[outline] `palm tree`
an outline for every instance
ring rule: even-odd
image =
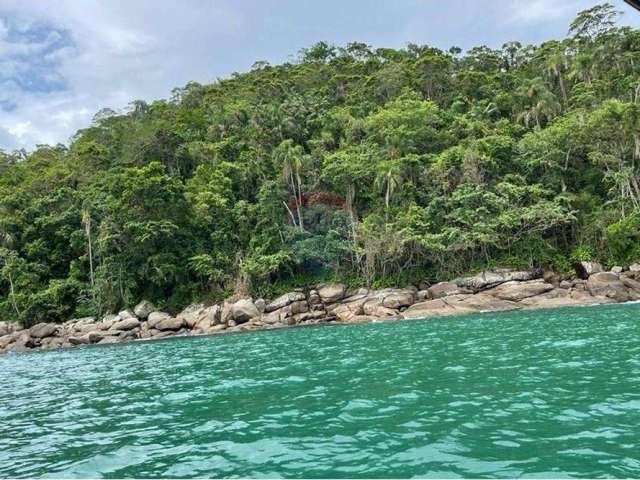
[[[518,89],[518,95],[521,100],[521,110],[517,116],[517,120],[523,122],[528,128],[533,120],[539,130],[542,128],[542,120],[550,121],[559,113],[561,107],[557,99],[542,79],[538,77],[527,81]]]
[[[557,49],[546,57],[545,68],[547,74],[553,78],[557,79],[561,92],[564,106],[567,106],[567,94],[564,82],[564,76],[567,70],[568,66],[567,58],[562,50]]]
[[[379,172],[375,182],[376,185],[383,188],[385,193],[385,208],[388,216],[391,199],[397,189],[401,187],[402,183],[402,177],[400,167],[396,161],[390,160],[381,163]]]
[[[296,208],[298,220],[298,225],[300,229],[304,229],[303,224],[303,219],[301,210],[302,204],[302,190],[301,173],[303,162],[303,148],[299,145],[295,145],[291,138],[284,141],[275,149],[274,154],[276,161],[281,164],[283,178],[289,185],[296,201]]]

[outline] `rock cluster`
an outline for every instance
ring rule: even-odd
[[[166,338],[172,336],[203,335],[324,323],[358,323],[382,320],[437,317],[482,312],[586,305],[640,300],[640,264],[628,269],[615,267],[606,273],[600,265],[588,263],[575,266],[579,278],[571,280],[534,270],[530,271],[497,270],[428,286],[372,290],[364,288],[351,290],[340,284],[319,285],[312,289],[289,292],[269,302],[262,299],[246,298],[217,305],[191,305],[175,316],[158,310],[149,301],[143,301],[130,310],[124,310],[115,315],[108,315],[101,319],[89,318],[74,319],[61,324],[40,323],[27,329],[20,329],[13,323],[0,321],[0,352],[22,352],[37,348],[46,349],[69,347],[76,345],[105,344]]]

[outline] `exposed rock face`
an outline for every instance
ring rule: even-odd
[[[451,295],[468,293],[472,293],[471,290],[461,288],[454,282],[440,282],[426,289],[427,295],[423,298],[432,299],[436,299]]]
[[[519,301],[529,297],[543,294],[553,289],[553,285],[539,280],[533,280],[531,281],[522,282],[512,281],[504,283],[492,289],[485,291],[489,294],[502,300],[515,301]]]
[[[278,310],[287,306],[294,302],[299,301],[306,300],[304,293],[298,292],[291,292],[280,296],[273,301],[266,305],[264,312],[269,313]]]
[[[599,272],[591,275],[587,281],[587,288],[593,296],[601,296],[610,298],[617,302],[625,302],[633,299],[625,285],[616,274],[608,272]]]
[[[585,280],[589,278],[592,274],[603,272],[603,268],[602,265],[596,262],[589,262],[583,261],[581,262],[577,262],[574,264],[574,268],[578,277]]]
[[[296,290],[270,301],[245,299],[206,307],[201,304],[190,305],[174,317],[168,313],[155,311],[145,301],[138,304],[133,312],[126,310],[116,315],[107,315],[100,321],[90,317],[70,320],[58,325],[43,323],[27,329],[17,330],[17,325],[0,322],[0,352],[23,352],[34,348],[49,349],[78,345],[105,344],[142,340],[152,340],[181,335],[198,335],[248,331],[332,322],[357,323],[404,318],[426,318],[504,310],[547,308],[621,302],[640,299],[640,271],[619,269],[609,272],[597,272],[597,267],[589,266],[590,272],[587,279],[565,279],[561,276],[546,272],[544,278],[537,272],[496,271],[459,279],[455,282],[442,282],[419,291],[414,287],[373,290],[362,288],[347,291],[344,285],[323,285],[305,292]]]
[[[143,300],[134,307],[134,312],[135,316],[142,320],[146,320],[152,312],[156,311],[155,307],[150,301]]]
[[[140,322],[136,317],[131,317],[115,322],[112,326],[111,324],[110,330],[115,330],[124,331],[133,329],[140,326]]]
[[[477,292],[511,281],[526,281],[541,278],[543,272],[539,270],[521,271],[499,270],[490,272],[483,272],[473,276],[461,278],[454,280],[458,287],[471,290]]]
[[[260,313],[251,299],[242,299],[234,303],[231,307],[231,315],[233,320],[237,323],[243,323],[253,318],[260,316]]]
[[[406,291],[390,293],[383,298],[382,305],[387,308],[394,309],[399,309],[403,307],[407,307],[415,303],[415,292],[411,290],[404,290]]]
[[[29,329],[29,335],[34,338],[38,338],[40,339],[52,336],[55,334],[58,328],[56,324],[48,323],[40,323],[35,325]]]
[[[7,334],[13,333],[13,332],[18,330],[18,325],[12,322],[10,322],[0,321],[0,336],[9,335]]]
[[[185,326],[185,322],[184,318],[167,318],[160,321],[154,325],[154,329],[161,331],[177,331]]]
[[[155,311],[157,312],[152,312],[149,316],[147,321],[149,328],[155,328],[155,327],[159,322],[172,318],[170,317],[172,316],[165,312],[159,312]]]
[[[326,285],[321,287],[317,290],[319,295],[321,299],[324,303],[334,303],[344,298],[346,293],[346,289],[344,285],[340,284],[336,284],[334,285]]]
[[[128,310],[124,310],[118,313],[118,317],[121,319],[136,318],[136,316],[133,311],[126,309]]]

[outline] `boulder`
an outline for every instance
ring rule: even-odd
[[[334,284],[332,285],[325,285],[318,288],[318,294],[324,303],[334,303],[340,300],[345,297],[346,291],[346,287],[342,284]]]
[[[91,344],[100,342],[103,338],[110,337],[117,337],[124,332],[120,330],[110,330],[106,331],[99,331],[89,332],[86,336]],[[83,338],[85,337],[80,337]]]
[[[398,315],[398,310],[390,308],[384,306],[380,300],[374,299],[368,301],[364,303],[362,308],[364,313],[364,315],[376,317],[393,317]]]
[[[461,313],[457,309],[446,303],[444,299],[440,298],[417,303],[411,306],[402,313],[403,317],[408,319],[419,318],[427,318],[454,315]]]
[[[147,323],[150,329],[151,328],[155,328],[155,325],[164,320],[172,318],[168,313],[164,312],[154,311],[148,317]]]
[[[180,318],[184,319],[184,323],[187,328],[191,329],[195,328],[204,313],[205,309],[204,304],[192,304],[183,309],[180,313],[176,315],[176,318]]]
[[[50,323],[39,323],[29,328],[29,335],[34,338],[40,338],[38,339],[54,336],[57,332],[59,328],[58,325]]]
[[[585,280],[595,273],[599,273],[604,271],[602,265],[596,262],[581,261],[574,264],[574,268],[578,277]]]
[[[221,314],[221,307],[218,305],[214,305],[204,309],[201,313],[196,324],[195,328],[202,330],[207,330],[211,327],[220,324]]]
[[[116,322],[108,329],[113,330],[126,331],[131,330],[140,326],[140,322],[137,318],[129,317]]]
[[[621,276],[623,277],[620,277],[621,282],[630,290],[631,290],[630,295],[631,293],[635,294],[640,295],[640,282],[631,278],[625,276]]]
[[[349,321],[355,316],[364,315],[363,305],[367,300],[365,296],[365,298],[352,302],[344,304],[340,304],[335,308],[333,309],[332,314],[335,315],[338,321],[345,322]]]
[[[133,311],[127,309],[118,313],[118,317],[121,319],[136,318],[136,316]]]
[[[349,321],[349,323],[370,323],[375,322],[379,320],[379,318],[374,316],[361,315],[357,315],[352,317]]]
[[[382,302],[382,305],[387,308],[394,309],[398,309],[412,305],[415,301],[415,292],[412,290],[406,290],[402,291],[398,291],[385,296]]]
[[[202,331],[204,332],[201,333],[207,334],[211,334],[218,333],[226,329],[227,327],[226,325],[222,324],[216,324]]]
[[[477,292],[488,289],[509,281],[525,281],[537,279],[542,277],[542,270],[515,271],[505,269],[495,271],[483,272],[473,276],[456,279],[455,282],[459,287]]]
[[[594,296],[601,296],[610,298],[617,302],[622,302],[631,300],[634,298],[629,293],[627,288],[618,275],[608,272],[599,272],[591,275],[587,281],[587,290]]]
[[[87,344],[91,343],[89,338],[89,334],[84,334],[86,335],[78,336],[73,336],[68,338],[68,342],[72,345],[80,345]]]
[[[559,288],[564,289],[569,289],[573,287],[573,282],[566,280],[562,280],[564,281],[560,282]]]
[[[0,321],[0,336],[7,335],[12,333],[18,330],[18,327],[16,323],[12,322],[4,321]]]
[[[260,298],[254,302],[254,303],[256,307],[260,314],[264,313],[266,308],[266,302],[264,299]]]
[[[419,301],[423,301],[430,298],[430,294],[428,290],[419,290],[416,294],[416,300]]]
[[[613,266],[610,271],[612,272],[610,273],[618,274],[622,273],[624,270],[622,266]]]
[[[436,299],[451,295],[468,293],[472,293],[470,290],[461,288],[454,282],[440,282],[431,286],[426,290],[427,294],[425,298],[432,299]]]
[[[100,341],[96,342],[100,345],[120,343],[121,340],[117,337],[111,336],[107,336],[109,337],[103,337]]]
[[[489,312],[514,310],[519,308],[515,302],[494,297],[494,296],[484,292],[471,295],[457,295],[449,296],[443,299],[448,304],[464,313],[468,310],[474,312]]]
[[[0,350],[5,349],[9,344],[14,343],[19,336],[19,332],[13,332],[8,334],[1,337],[0,338]]]
[[[634,263],[629,266],[629,271],[632,272],[640,272],[640,263]]]
[[[268,313],[278,310],[287,306],[294,302],[306,300],[304,293],[298,292],[289,292],[291,293],[286,293],[280,296],[268,304],[266,306],[264,311]]]
[[[62,348],[65,344],[65,342],[63,338],[57,337],[49,337],[42,339],[40,347],[44,349],[53,349]]]
[[[309,292],[308,301],[310,305],[316,305],[321,304],[322,301],[319,295],[317,290],[310,290]]]
[[[154,326],[155,329],[161,331],[177,331],[185,326],[185,322],[184,318],[172,318],[170,317],[157,322]]]
[[[155,306],[150,302],[146,300],[143,300],[134,307],[134,315],[143,320],[146,320],[152,312],[156,311]]]
[[[546,293],[554,288],[552,284],[539,280],[532,280],[534,281],[521,282],[513,281],[504,283],[485,292],[497,298],[516,302],[526,298]]]
[[[252,318],[259,317],[260,313],[251,299],[242,299],[232,304],[231,309],[231,316],[233,320],[237,323],[244,323]]]

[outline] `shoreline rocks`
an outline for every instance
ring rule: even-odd
[[[433,285],[421,285],[421,291],[414,286],[373,290],[365,288],[350,290],[343,284],[322,284],[307,290],[295,290],[271,300],[246,298],[209,306],[200,304],[190,305],[175,316],[158,310],[149,301],[142,301],[133,308],[97,319],[91,317],[70,320],[61,324],[39,323],[28,329],[20,329],[11,322],[0,322],[0,352],[23,352],[39,349],[55,349],[75,346],[155,340],[169,337],[209,335],[329,323],[336,324],[365,323],[385,320],[429,318],[497,311],[522,310],[625,302],[640,299],[640,268],[615,267],[609,272],[602,271],[601,265],[581,263],[576,269],[578,278],[572,280],[534,270],[528,271],[496,270]]]

